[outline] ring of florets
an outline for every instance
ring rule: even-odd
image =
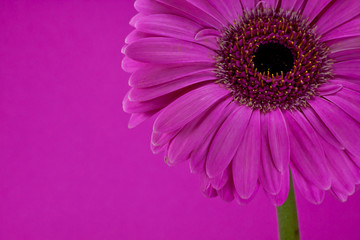
[[[218,82],[222,84],[232,92],[234,99],[240,103],[256,109],[267,111],[278,108],[285,109],[298,109],[307,106],[307,100],[319,94],[315,90],[331,77],[331,61],[328,56],[329,48],[325,43],[321,42],[314,29],[301,15],[295,12],[258,7],[250,11],[245,11],[242,17],[224,30],[218,41],[219,47],[216,58],[216,71]],[[277,63],[278,59],[271,59],[278,54],[277,58],[284,58]]]

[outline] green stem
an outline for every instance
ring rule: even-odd
[[[290,176],[290,184],[289,193],[286,202],[281,206],[277,207],[277,214],[279,230],[280,240],[300,240],[299,231],[297,213],[296,203],[293,185],[292,179]]]

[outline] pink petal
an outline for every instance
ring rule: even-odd
[[[229,116],[222,125],[213,140],[210,148],[206,165],[206,169],[208,177],[214,177],[220,174],[227,167],[234,156],[236,152],[249,121],[251,114],[252,110],[247,107],[239,105]],[[232,103],[232,105],[237,105],[236,103]]]
[[[214,137],[216,133],[216,131],[209,133],[209,135],[205,138],[204,139],[202,144],[196,149],[191,153],[189,165],[191,173],[202,173],[206,174],[205,166],[206,160],[211,142]]]
[[[288,169],[288,166],[290,158],[290,145],[289,140],[288,131],[284,117],[281,110],[276,110],[270,112],[266,114],[268,118],[268,129],[269,145],[274,163],[277,169],[281,172]]]
[[[358,37],[344,38],[346,39],[333,40],[328,42],[328,45],[330,45],[331,54],[336,54],[337,52],[341,52],[349,50],[359,50],[360,48],[360,36],[356,36]],[[336,58],[335,60],[337,60]],[[350,60],[352,60],[351,58]]]
[[[131,113],[140,113],[158,110],[164,107],[174,100],[177,97],[173,95],[168,95],[157,98],[150,101],[140,102],[134,102],[129,100],[128,95],[127,93],[122,103],[124,112]]]
[[[310,23],[325,7],[325,6],[333,0],[308,0],[308,2],[305,7],[303,12],[303,16],[306,18],[310,18],[308,20]]]
[[[354,176],[358,170],[347,156],[344,151],[336,149],[329,145],[325,145],[325,152],[328,163],[329,169],[332,175],[332,188],[343,193],[347,195],[352,195],[355,191],[355,181]]]
[[[129,33],[125,39],[125,43],[128,44],[129,44],[140,39],[146,38],[149,37],[155,37],[155,35],[142,32],[141,32],[137,30],[133,30],[130,34]],[[124,51],[121,52],[124,53]]]
[[[360,17],[358,17],[354,19],[341,25],[342,26],[335,27],[331,30],[326,33],[321,37],[323,41],[326,41],[335,39],[351,37],[358,36],[360,35],[360,28],[359,30],[360,22]]]
[[[232,178],[232,172],[231,165],[229,165],[222,173],[217,176],[213,178],[210,178],[211,185],[217,190],[223,188],[228,181],[231,176]]]
[[[153,14],[166,13],[170,13],[174,12],[169,8],[156,1],[150,0],[136,0],[134,6],[137,11],[146,15]]]
[[[154,130],[160,132],[171,132],[176,130],[182,127],[211,106],[221,98],[228,94],[229,94],[228,90],[222,88],[215,84],[211,83],[198,88],[180,97],[172,103],[165,109],[160,114],[157,118],[154,124]]]
[[[171,82],[156,86],[147,88],[134,88],[129,91],[129,96],[128,96],[131,101],[146,101],[174,92],[199,83],[205,84],[206,83],[215,83],[216,77],[214,73],[210,71],[203,71],[205,72],[196,73],[192,75],[181,78]]]
[[[148,65],[145,63],[139,62],[132,59],[126,56],[125,56],[122,61],[122,62],[121,66],[123,70],[129,73],[131,73],[140,69]]]
[[[214,37],[216,38],[221,36],[220,32],[218,30],[206,28],[205,29],[201,29],[195,36],[196,41],[197,40],[201,40],[210,36]]]
[[[294,166],[297,170],[309,183],[313,184],[319,188],[326,190],[330,188],[331,183],[326,163],[323,149],[321,143],[318,138],[318,134],[314,130],[311,125],[302,114],[294,110],[292,113],[286,112],[286,117],[291,141],[290,142],[290,148],[291,146],[290,154],[292,166]]]
[[[197,73],[206,71],[206,72],[210,71],[214,69],[213,63],[193,63],[191,64],[185,64],[163,65],[151,65],[142,68],[138,70],[132,74],[129,80],[129,85],[133,87],[140,88],[147,88],[155,86],[174,81],[174,80]]]
[[[302,109],[303,113],[316,131],[322,138],[324,140],[330,144],[338,149],[345,149],[342,145],[335,137],[330,131],[326,125],[321,121],[321,119],[312,108],[306,108]]]
[[[129,24],[133,27],[135,27],[136,23],[146,15],[142,13],[139,13],[137,14],[130,19]]]
[[[255,7],[255,3],[257,3],[257,1],[255,0],[240,0],[241,3],[243,8],[243,9],[247,10],[246,9],[250,10],[254,8]]]
[[[321,35],[327,32],[332,29],[333,29],[358,15],[360,11],[360,3],[359,1],[349,0],[343,0],[339,1],[332,1],[329,6],[330,6],[324,13],[319,15],[320,17],[318,21],[313,21],[312,23],[316,22],[317,27],[317,32]]]
[[[360,157],[356,156],[345,150],[346,153],[349,158],[350,159],[351,159],[354,164],[356,164],[357,167],[360,168]],[[357,184],[360,184],[360,179],[358,182],[357,180]],[[355,178],[357,178],[356,176]]]
[[[204,143],[204,139],[208,137],[217,127],[219,121],[224,113],[224,109],[230,100],[221,100],[221,102],[213,107],[211,107],[206,111],[184,127],[174,138],[169,146],[168,157],[171,164],[187,160],[194,149],[198,149],[199,145]]]
[[[296,167],[291,167],[291,170],[295,186],[302,194],[307,200],[314,204],[319,204],[323,201],[325,194],[325,192],[317,187],[311,184],[304,178],[302,174],[301,174],[297,171]]]
[[[147,38],[136,41],[129,45],[126,50],[125,54],[129,57],[137,61],[148,63],[166,64],[171,63],[185,63],[210,62],[214,62],[213,56],[215,52],[201,45],[194,43],[177,39],[173,39],[160,37],[155,37],[153,38]]]
[[[274,195],[267,193],[267,195],[272,203],[272,204],[276,206],[280,206],[283,205],[287,198],[288,197],[290,180],[289,174],[289,170],[287,170],[283,173],[281,181],[281,187],[279,193],[278,193]]]
[[[157,146],[151,144],[150,147],[151,150],[153,154],[159,154],[161,153],[165,155],[166,156],[166,153],[167,145],[163,145]],[[166,157],[165,158],[165,164],[166,162]]]
[[[329,54],[329,58],[334,59],[334,60],[336,63],[345,61],[349,61],[353,60],[358,59],[360,58],[360,50],[359,48],[355,48],[355,49],[346,50],[342,51],[332,52]]]
[[[174,15],[168,14],[151,14],[153,15],[146,16],[141,19],[136,23],[136,27],[139,31],[160,36],[168,37],[173,38],[191,41],[194,41],[194,38],[197,32],[203,28],[203,27],[192,21],[186,18]]]
[[[206,28],[199,31],[195,36],[195,40],[200,43],[210,48],[215,50],[219,48],[219,44],[218,44],[217,40],[220,35],[219,30],[209,29]]]
[[[341,77],[345,79],[336,79],[330,80],[328,81],[334,84],[338,84],[343,86],[343,88],[353,90],[351,91],[355,91],[359,93],[360,93],[360,81],[355,80],[350,77]]]
[[[143,122],[151,117],[158,112],[156,109],[155,111],[151,111],[143,113],[135,113],[131,115],[128,125],[128,128],[133,128],[137,126]]]
[[[222,26],[220,22],[219,22],[214,18],[198,8],[191,4],[183,0],[156,0],[159,2],[163,3],[163,4],[179,11],[180,12],[180,16],[184,16],[196,22],[200,23],[204,26],[206,26],[213,27],[217,29],[221,29]]]
[[[238,108],[238,105],[233,103],[229,103],[225,108],[216,123],[214,124],[212,129],[210,129],[208,133],[204,135],[203,139],[198,139],[201,140],[199,147],[198,147],[193,150],[190,157],[190,169],[192,173],[201,173],[205,172],[205,163],[207,159],[210,146],[213,140],[215,135],[217,134],[218,130],[222,125],[227,117]],[[205,118],[210,121],[211,121],[211,118]],[[224,102],[227,101],[232,101],[229,99],[228,100],[224,100]],[[229,98],[232,98],[230,95]]]
[[[335,95],[327,96],[326,98],[337,105],[338,106],[356,120],[360,123],[360,93],[344,88],[343,90],[339,92]]]
[[[163,133],[155,131],[153,131],[151,137],[151,145],[156,146],[164,146],[164,145],[169,143],[179,132],[180,131],[176,131],[168,133]]]
[[[268,124],[269,119],[268,114],[261,114],[261,151],[260,162],[259,179],[265,191],[272,194],[276,194],[280,191],[281,181],[281,173],[275,166],[272,158],[269,143],[269,139],[268,134],[269,122]]]
[[[323,96],[331,95],[335,94],[341,90],[342,90],[343,86],[339,84],[332,84],[328,82],[328,83],[322,85],[318,88],[316,89],[322,97]]]
[[[219,197],[225,201],[229,202],[233,200],[234,199],[233,188],[234,188],[231,180],[229,180],[226,185],[222,188],[216,191],[218,192]]]
[[[309,4],[309,0],[296,0],[293,6],[293,10],[298,12],[298,13],[302,14],[303,11],[307,4]]]
[[[188,0],[186,1],[190,3],[194,6],[200,9],[208,15],[215,19],[220,23],[225,26],[229,25],[228,24],[228,23],[224,16],[206,0]]]
[[[252,196],[257,184],[258,177],[259,173],[260,147],[260,110],[253,110],[249,124],[246,130],[242,141],[233,160],[233,175],[235,188],[237,192],[242,199],[248,199]]]
[[[215,197],[217,196],[217,192],[211,185],[209,181],[204,179],[205,181],[203,182],[202,191],[205,196],[210,197],[210,198]]]
[[[360,58],[359,60],[355,60],[342,62],[335,63],[333,66],[333,74],[338,77],[340,78],[343,76],[349,76],[353,78],[356,78],[359,82],[360,80],[360,75],[359,71],[360,67]]]
[[[268,0],[264,1],[260,0],[256,0],[258,1],[254,4],[263,3],[264,7],[269,8],[276,8],[278,4],[278,0]]]
[[[243,198],[239,195],[235,189],[233,191],[234,197],[237,203],[241,205],[243,205],[247,204],[253,200],[259,188],[259,183],[257,182],[254,190],[252,194],[249,198]]]
[[[242,13],[242,9],[240,4],[239,1],[229,0],[208,0],[209,3],[216,9],[221,13],[221,15],[225,17],[229,24],[230,23],[231,23],[238,19],[238,14]]]
[[[281,2],[281,8],[285,10],[295,10],[295,11],[298,9],[294,9],[294,7],[296,3],[299,0],[284,0],[282,1]]]
[[[348,198],[348,195],[343,193],[340,191],[332,189],[330,189],[329,192],[336,198],[340,201],[342,202],[346,202]]]
[[[321,98],[317,98],[317,100],[309,102],[312,107],[316,112],[324,123],[344,147],[353,154],[360,157],[360,137],[360,125],[348,115],[338,107],[332,103]]]

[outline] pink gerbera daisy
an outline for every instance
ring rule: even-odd
[[[151,146],[154,153],[164,152],[169,166],[189,160],[191,171],[203,176],[203,192],[209,196],[218,196],[227,201],[235,199],[241,203],[249,201],[261,186],[275,205],[282,205],[288,196],[291,175],[298,190],[312,203],[321,203],[327,190],[343,202],[354,192],[356,184],[360,183],[360,30],[360,1],[349,0],[137,0],[134,6],[139,12],[130,22],[136,29],[128,35],[124,51],[123,69],[132,73],[129,83],[131,87],[123,102],[124,110],[132,114],[128,127],[133,127],[160,111],[154,124]]]

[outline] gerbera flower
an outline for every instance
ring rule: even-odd
[[[137,0],[135,4],[138,13],[130,22],[136,29],[128,35],[124,51],[123,69],[132,73],[129,82],[131,89],[124,99],[123,109],[132,115],[128,127],[133,127],[159,112],[154,123],[151,145],[154,153],[164,152],[169,166],[189,160],[191,172],[203,175],[203,192],[209,196],[218,196],[227,201],[235,199],[239,202],[248,202],[261,186],[275,205],[280,205],[286,200],[291,175],[298,190],[312,203],[321,203],[327,190],[343,202],[354,192],[356,184],[360,183],[360,36],[360,1],[348,0],[156,0]]]

